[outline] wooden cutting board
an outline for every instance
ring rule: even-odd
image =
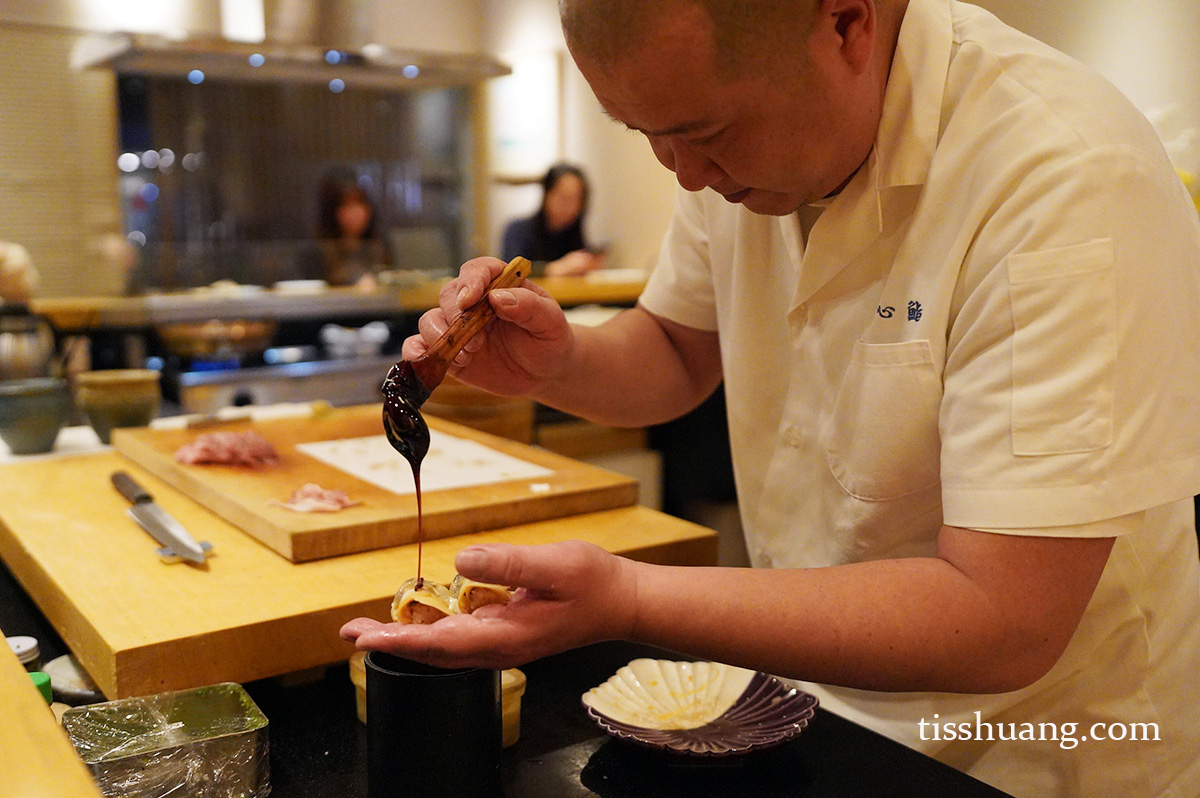
[[[382,435],[381,404],[331,410],[316,417],[237,422],[190,430],[137,428],[113,430],[112,442],[115,450],[294,563],[416,542],[418,532],[417,503],[414,495],[393,493],[297,450],[299,444]],[[423,496],[425,540],[635,504],[637,500],[636,480],[558,455],[429,416],[430,428],[549,470],[536,477],[424,492]],[[279,464],[258,467],[181,464],[173,456],[178,449],[202,434],[218,430],[235,432],[254,429],[281,455]],[[359,504],[334,513],[300,513],[278,505],[306,482],[345,492]]]

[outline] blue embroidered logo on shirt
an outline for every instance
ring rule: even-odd
[[[907,320],[913,322],[919,322],[923,313],[923,309],[919,301],[908,301],[907,310]],[[895,313],[895,307],[891,306],[877,306],[876,312],[879,317],[884,318],[892,318]]]

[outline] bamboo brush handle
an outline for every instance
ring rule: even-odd
[[[483,296],[478,302],[463,311],[439,338],[430,346],[428,350],[413,361],[413,366],[421,380],[431,390],[441,381],[453,360],[463,348],[486,324],[495,313],[488,299],[488,295],[492,290],[519,285],[531,272],[531,262],[524,257],[515,257],[489,285]]]

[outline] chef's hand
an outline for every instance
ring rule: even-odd
[[[559,374],[565,368],[573,342],[571,328],[558,304],[539,286],[526,280],[520,287],[492,291],[487,298],[496,314],[484,330],[470,340],[454,361],[452,372],[465,382],[501,395],[522,395],[530,393],[538,384]],[[479,301],[491,281],[502,271],[506,264],[495,258],[483,257],[470,260],[462,266],[459,276],[445,284],[439,293],[439,307],[424,313],[418,323],[419,334],[406,339],[402,348],[402,356],[410,361],[423,353],[462,311]]]
[[[439,667],[484,667],[496,669],[512,668],[538,658],[602,640],[629,638],[635,628],[637,592],[636,563],[579,540],[534,546],[490,545],[469,547],[458,554],[455,567],[462,576],[479,581],[507,585],[517,589],[507,606],[488,605],[469,615],[453,615],[428,625],[383,623],[362,617],[343,625],[340,635],[362,649],[378,650]]]

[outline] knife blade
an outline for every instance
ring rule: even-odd
[[[154,502],[153,496],[125,471],[114,471],[111,476],[112,484],[120,494],[132,504],[128,511],[129,515],[162,546],[156,553],[165,558],[182,558],[198,563],[204,563],[208,552],[212,547],[208,542],[198,543],[180,523]]]

